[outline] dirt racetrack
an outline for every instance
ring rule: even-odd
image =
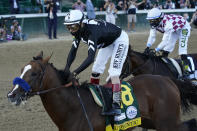
[[[41,37],[37,38],[32,38],[26,41],[11,41],[6,43],[0,44],[0,131],[56,131],[58,130],[49,117],[45,111],[43,107],[39,97],[37,95],[29,100],[26,105],[22,105],[18,107],[12,105],[8,101],[6,96],[8,92],[12,86],[12,81],[15,77],[20,75],[20,71],[22,67],[30,61],[32,57],[36,55],[42,50],[44,51],[44,56],[49,56],[53,51],[53,55],[50,61],[56,67],[59,69],[63,69],[65,65],[67,56],[71,45],[71,35],[66,35],[58,37],[60,38],[56,40],[48,40],[46,36]],[[144,50],[147,38],[148,38],[148,32],[137,32],[133,33],[129,33],[130,40],[130,44],[134,50],[142,52]],[[188,49],[188,53],[197,53],[197,30],[192,30],[190,38],[188,44],[189,45]],[[87,46],[81,42],[81,47],[78,52],[78,56],[72,66],[72,69],[76,68],[82,61],[87,55]],[[80,81],[89,80],[91,69],[90,67],[80,74]],[[197,108],[193,108],[195,109],[189,114],[184,115],[181,119],[187,120],[191,118],[197,118]],[[177,56],[177,46],[174,52],[169,56],[173,57]],[[158,44],[161,39],[162,35],[160,33],[155,44]],[[102,82],[103,84],[107,74],[107,69],[106,72],[103,76]],[[139,129],[135,129],[135,131],[139,131]]]

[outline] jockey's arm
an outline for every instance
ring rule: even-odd
[[[95,40],[91,41],[93,40],[88,40],[88,46],[89,44],[88,51],[88,56],[83,62],[74,72],[77,74],[78,74],[84,70],[90,65],[94,62],[94,58],[96,54],[97,45],[95,41],[97,40]]]
[[[68,55],[67,59],[67,63],[64,70],[69,70],[71,65],[75,59],[77,51],[79,46],[80,40],[73,40],[72,46]]]
[[[158,51],[159,51],[165,47],[166,45],[171,44],[169,42],[172,36],[172,32],[173,34],[172,30],[169,30],[165,32],[163,36],[162,40],[155,50]],[[167,51],[171,50],[173,49],[167,49]],[[172,46],[167,46],[170,47]]]
[[[150,32],[147,43],[147,47],[151,47],[154,43],[156,39],[156,29],[151,29]]]

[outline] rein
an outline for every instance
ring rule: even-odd
[[[149,56],[149,59],[144,63],[136,68],[132,71],[127,74],[126,71],[124,74],[123,72],[122,79],[123,79],[136,72],[148,63],[151,59]],[[131,67],[130,63],[128,68],[130,69],[130,65]],[[129,63],[131,62],[130,58],[128,58],[130,62]],[[154,67],[155,67],[155,66],[154,65]],[[153,72],[154,72],[154,71],[153,70]]]
[[[76,89],[77,95],[79,99],[81,106],[85,115],[86,119],[88,123],[88,125],[90,129],[90,131],[94,131],[93,128],[93,127],[90,120],[89,119],[88,114],[87,116],[87,111],[86,110],[83,102],[80,95],[78,88],[79,87],[74,84],[75,83],[73,79],[72,82],[72,83],[75,89]]]
[[[69,87],[73,85],[71,81],[70,83],[66,84],[65,85],[53,88],[52,88],[45,90],[34,92],[33,92],[29,95],[39,95],[44,94],[55,90],[65,87],[63,88]]]
[[[60,86],[53,88],[52,88],[45,90],[34,92],[30,92],[29,95],[27,91],[27,93],[29,96],[38,95],[44,94],[49,92],[65,87],[63,88],[67,87],[74,86],[75,90],[76,88],[77,95],[79,99],[81,106],[85,115],[86,119],[88,123],[88,125],[90,129],[90,131],[94,131],[93,128],[93,127],[90,120],[89,119],[88,114],[87,116],[87,112],[86,110],[83,102],[80,95],[78,88],[78,85],[77,87],[75,83],[77,82],[73,79],[72,80],[72,81],[67,84],[63,85],[64,86]],[[43,80],[46,70],[46,66],[43,68],[42,64],[38,62],[37,62],[41,67],[43,72],[41,73],[42,75],[40,86],[40,89],[42,89],[43,85]]]

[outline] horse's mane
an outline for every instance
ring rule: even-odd
[[[54,63],[46,63],[51,66],[49,67],[52,67],[53,70],[54,68],[54,72],[55,71],[57,75],[59,80],[60,80],[61,84],[64,85],[68,83],[73,79],[75,79],[77,78],[74,78],[71,72],[69,71],[65,71],[61,69],[61,70],[56,68],[53,64]],[[87,89],[88,89],[88,88],[90,84],[90,83],[87,82],[87,81],[83,81],[85,82],[80,83],[80,88]],[[33,57],[33,60],[36,60],[34,61],[38,60],[42,60],[42,57],[40,56],[36,56],[38,57]]]
[[[154,52],[153,50],[148,54],[143,53],[136,51],[131,48],[131,46],[129,46],[128,55],[130,57],[134,54],[138,55],[139,56],[145,60],[148,60],[149,59],[153,61],[163,63],[162,58],[161,60],[161,56],[157,56]]]
[[[61,84],[63,84],[63,85],[69,82],[67,82],[67,81],[69,77],[71,74],[70,72],[64,72],[63,70],[59,70],[52,64],[54,63],[46,63],[49,65],[54,69],[57,75],[59,80],[60,80]],[[38,61],[43,59],[42,56],[38,55],[40,56],[33,57],[33,61]]]
[[[148,61],[152,61],[154,63],[158,63],[159,65],[159,63],[163,64],[164,62],[161,58],[161,56],[156,56],[156,55],[152,50],[152,54],[151,52],[150,55],[143,53],[133,50],[131,46],[129,44],[128,54],[123,67],[122,72],[120,76],[121,79],[123,79],[127,77],[133,73],[131,70],[131,61],[132,57],[137,56],[143,60],[144,62]]]
[[[55,71],[58,77],[58,78],[62,84],[64,84],[68,83],[68,79],[71,75],[71,73],[70,72],[66,72],[62,70],[57,69],[53,64],[54,63],[48,63]]]
[[[72,75],[72,73],[68,71],[66,73],[64,70],[60,70],[56,68],[53,64],[54,63],[48,63],[55,71],[59,79],[62,84],[63,85],[69,83],[67,82],[71,82],[68,80],[70,76],[71,77],[73,78]],[[85,81],[80,84],[80,88],[88,89],[89,83],[86,81]]]

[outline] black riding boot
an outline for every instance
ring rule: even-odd
[[[168,51],[164,51],[163,49],[162,56],[163,57],[168,57],[169,52]]]
[[[185,77],[189,76],[190,72],[192,71],[191,67],[190,62],[187,58],[187,55],[181,55],[182,63],[183,76]]]
[[[102,115],[113,116],[120,115],[121,113],[121,107],[120,109],[121,103],[121,89],[120,84],[113,84],[112,90],[113,92],[113,99],[112,108],[108,111],[102,112]]]

